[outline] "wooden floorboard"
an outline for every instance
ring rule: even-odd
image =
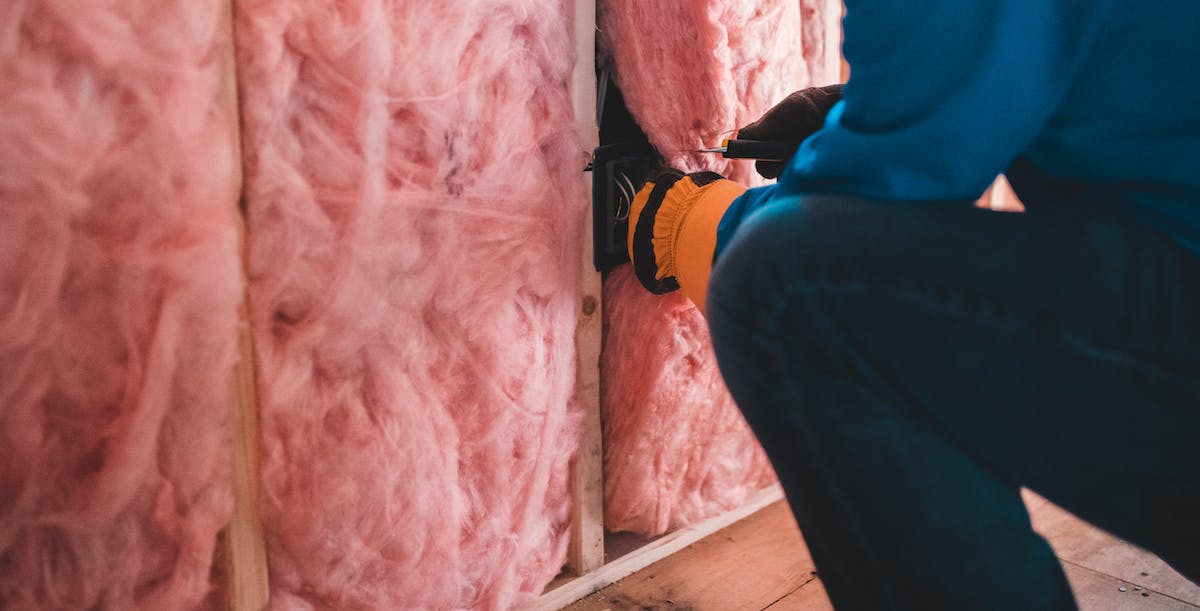
[[[775,611],[829,611],[832,607],[797,528],[784,502],[778,502],[567,608],[571,611],[611,611],[665,609]],[[1082,611],[1200,611],[1200,587],[1183,578],[1156,557],[1088,525],[1038,496],[1027,493],[1025,497],[1036,530],[1047,538],[1062,561],[1065,571]]]
[[[1067,562],[1111,576],[1133,585],[1200,606],[1200,587],[1184,578],[1157,557],[1093,527],[1035,494],[1026,491],[1024,496],[1035,529],[1047,539],[1059,557]]]
[[[1070,583],[1080,609],[1084,611],[1200,611],[1199,607],[1152,590],[1146,589],[1112,576],[1064,561],[1064,570]]]
[[[734,524],[568,607],[569,611],[600,611],[632,609],[693,609],[699,611],[761,611],[813,579],[814,567],[796,525],[784,503],[777,502],[744,520]]]
[[[820,580],[814,577],[812,581],[808,583],[767,607],[768,611],[832,611],[833,607]]]

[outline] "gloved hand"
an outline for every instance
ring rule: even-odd
[[[821,128],[829,111],[842,97],[843,84],[836,84],[823,87],[812,87],[795,92],[769,110],[758,120],[738,130],[738,139],[791,142],[801,142]],[[756,166],[757,171],[766,178],[777,178],[786,166],[786,162],[774,161],[757,161]]]
[[[718,224],[732,201],[745,192],[745,187],[711,172],[685,174],[677,170],[665,170],[644,186],[636,195],[630,209],[628,247],[635,272],[642,285],[653,293],[660,294],[680,289],[704,312],[705,296],[716,244]]]

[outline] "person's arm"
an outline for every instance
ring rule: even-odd
[[[709,267],[745,217],[775,196],[809,193],[842,193],[883,200],[970,204],[1039,136],[1062,100],[1108,10],[1109,0],[875,0],[847,0],[844,52],[851,66],[851,76],[820,130],[805,140],[775,185],[745,191],[723,188],[728,181],[710,179],[702,185],[683,180],[678,188],[643,189],[635,205],[630,240],[631,259],[645,287],[658,293],[682,287],[702,309]],[[704,221],[682,224],[652,222],[661,208],[670,211],[664,218]],[[678,269],[704,271],[677,277]],[[777,139],[768,134],[755,134],[759,139]]]
[[[643,186],[632,202],[627,245],[636,276],[646,289],[658,294],[680,289],[704,312],[708,281],[716,248],[719,225],[731,203],[745,192],[745,188],[714,173],[704,172],[687,175],[675,170],[665,170]],[[768,141],[801,142],[821,127],[830,108],[841,97],[841,84],[823,87],[813,87],[795,92],[766,113],[757,121],[740,129],[739,137]],[[769,178],[778,176],[784,163],[773,161],[758,161],[758,171]]]
[[[848,0],[844,26],[844,52],[852,70],[841,101],[832,108],[823,128],[803,143],[775,186],[753,190],[735,202],[721,224],[722,245],[756,204],[777,194],[833,192],[885,200],[973,202],[1011,162],[1034,143],[1062,100],[1108,10],[1108,1],[1050,0]]]

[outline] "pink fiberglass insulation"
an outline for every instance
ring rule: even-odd
[[[740,505],[752,494],[774,481],[773,470],[722,383],[708,337],[706,323],[689,300],[677,294],[659,298],[643,289],[634,275],[623,269],[613,273],[606,281],[606,337],[601,367],[607,383],[604,399],[605,487],[605,526],[611,530],[625,530],[654,535],[702,520],[718,512]]]
[[[772,470],[722,384],[702,316],[679,294],[657,297],[646,294],[627,267],[610,273],[605,284],[605,348],[602,361],[605,459],[605,526],[654,536],[743,503],[751,493],[774,480]],[[749,123],[786,95],[807,85],[834,83],[837,75],[827,73],[825,10],[841,10],[825,0],[693,0],[603,0],[600,5],[601,48],[633,115],[670,166],[690,171],[713,170],[746,184],[758,184],[751,163],[688,152],[717,144],[737,127]]]
[[[1014,192],[1005,176],[1000,176],[985,194],[978,205],[984,207],[999,211],[1012,212],[1024,212],[1024,206]]]
[[[573,399],[580,240],[587,206],[568,84],[573,64],[570,3],[508,0],[442,2],[294,0],[242,0],[237,3],[238,54],[249,223],[251,307],[260,367],[263,489],[273,603],[278,608],[503,609],[539,593],[562,567],[569,514],[568,463],[579,443],[579,415]]]
[[[236,324],[242,294],[234,199],[236,160],[230,109],[221,104],[221,57],[229,42],[219,2],[77,2],[66,0],[9,0],[0,4],[0,311],[0,597],[2,609],[192,609],[210,602],[214,547],[231,511],[226,422],[230,407],[230,375],[237,358]]]

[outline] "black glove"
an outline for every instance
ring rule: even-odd
[[[821,128],[829,111],[842,97],[843,84],[837,84],[821,87],[813,87],[794,92],[768,111],[756,121],[738,130],[738,139],[791,142],[800,143]],[[757,171],[766,178],[778,178],[786,165],[787,161],[757,161],[756,166]]]

